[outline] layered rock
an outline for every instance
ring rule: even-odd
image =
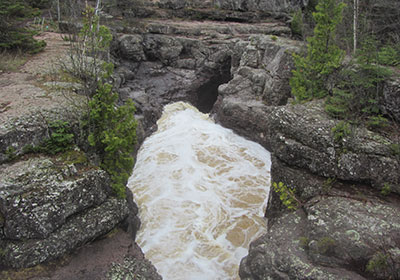
[[[288,100],[291,91],[287,86],[292,65],[289,53],[296,50],[295,44],[279,38],[275,40],[262,36],[247,42],[238,42],[236,46],[238,56],[233,61],[233,79],[227,84],[219,86],[219,98],[213,110],[218,121],[242,135],[260,143],[273,153],[271,176],[273,182],[281,182],[295,190],[301,205],[300,209],[293,213],[285,210],[277,194],[271,190],[266,216],[268,220],[268,233],[252,243],[249,254],[241,263],[240,272],[241,279],[367,279],[369,274],[379,278],[396,277],[400,261],[400,218],[396,214],[400,209],[398,201],[400,190],[400,165],[398,154],[392,150],[398,144],[394,138],[375,133],[363,127],[352,126],[350,135],[336,142],[332,128],[339,123],[327,115],[322,101],[293,105]],[[380,257],[386,260],[384,266],[371,268],[371,263]],[[385,187],[389,187],[391,193],[387,198],[380,193]],[[395,96],[397,92],[392,90],[385,96]],[[370,264],[370,271],[366,272],[367,264]],[[392,101],[396,98],[386,98]]]
[[[110,182],[107,174],[100,170],[78,171],[73,164],[64,164],[53,158],[39,157],[3,166],[0,188],[0,210],[2,218],[1,231],[1,247],[4,254],[1,260],[2,265],[18,268],[32,266],[59,257],[85,243],[108,232],[128,216],[129,212],[126,201],[111,197]]]
[[[242,42],[241,38],[247,40],[250,35],[256,33],[276,34],[287,35],[290,31],[284,24],[276,22],[254,24],[234,24],[206,22],[178,22],[155,20],[141,21],[142,29],[132,27],[131,34],[122,34],[117,38],[114,48],[115,52],[121,59],[116,72],[120,77],[120,87],[119,92],[122,98],[130,98],[134,100],[138,110],[138,114],[143,116],[143,123],[145,131],[153,126],[161,114],[162,107],[166,104],[175,101],[188,101],[196,105],[204,112],[209,112],[218,96],[218,86],[229,81],[231,77],[231,72],[232,59],[237,59],[237,55],[234,50],[234,46]]]

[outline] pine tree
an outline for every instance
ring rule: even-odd
[[[294,53],[295,70],[292,71],[293,75],[289,82],[292,89],[292,93],[295,97],[297,101],[306,101],[315,98],[321,98],[326,96],[328,92],[326,88],[326,82],[331,74],[340,67],[344,54],[344,52],[339,48],[335,42],[336,32],[336,26],[341,22],[343,9],[345,5],[344,3],[336,4],[336,0],[320,0],[313,15],[316,25],[314,29],[314,35],[308,39],[307,56],[305,57]]]
[[[36,53],[42,50],[46,45],[44,41],[38,41],[33,38],[34,32],[21,26],[21,21],[39,13],[24,1],[20,0],[0,0],[0,50],[22,50],[31,53]]]

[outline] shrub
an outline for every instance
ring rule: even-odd
[[[295,194],[295,190],[288,187],[282,182],[277,183],[275,181],[272,185],[274,191],[279,194],[280,199],[283,205],[287,207],[290,210],[296,210],[301,204],[299,200],[297,198]]]
[[[303,24],[304,26],[303,19],[302,11],[298,10],[292,14],[292,19],[290,23],[290,27],[291,29],[292,35],[297,36],[301,38],[303,37]]]
[[[350,124],[344,121],[340,121],[337,125],[333,127],[331,131],[332,131],[334,140],[337,143],[342,143],[345,137],[349,136],[351,133]]]
[[[40,146],[38,150],[42,152],[50,154],[54,154],[65,151],[71,148],[74,142],[74,135],[71,131],[70,124],[66,121],[57,120],[53,122],[49,123],[49,131],[50,137],[42,144]]]
[[[103,83],[99,83],[99,87],[96,93],[89,102],[90,111],[89,116],[89,128],[91,132],[88,139],[90,144],[98,150],[102,160],[101,167],[108,172],[111,177],[113,190],[120,198],[125,197],[125,186],[133,168],[134,161],[132,155],[136,141],[136,128],[137,124],[134,117],[135,109],[132,101],[128,100],[125,105],[119,107],[115,106],[118,99],[118,94],[113,92],[111,84]]]
[[[358,119],[366,122],[368,127],[374,129],[386,126],[388,121],[383,117],[379,101],[381,99],[383,82],[391,73],[389,70],[377,65],[376,51],[376,41],[372,36],[364,40],[354,60],[341,70],[338,76],[338,81],[332,91],[331,95],[326,100],[325,109],[331,116],[342,119]]]

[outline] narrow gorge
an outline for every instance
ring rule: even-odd
[[[135,102],[139,145],[136,165],[128,185],[128,201],[117,199],[110,194],[108,178],[104,171],[87,169],[83,165],[41,156],[28,160],[10,160],[10,146],[14,155],[23,156],[27,145],[36,145],[47,136],[43,118],[34,113],[5,122],[0,128],[0,158],[3,176],[0,187],[0,253],[2,266],[20,269],[56,259],[120,226],[137,242],[165,279],[386,279],[400,277],[400,169],[399,132],[390,130],[382,134],[361,125],[352,127],[352,133],[338,143],[332,130],[340,121],[326,114],[323,99],[304,103],[294,103],[289,82],[294,66],[292,54],[301,52],[305,42],[294,39],[288,21],[292,12],[306,7],[309,1],[199,1],[170,0],[130,2],[104,1],[103,21],[113,30],[112,59],[115,65],[114,84],[119,94],[120,104],[129,99]],[[400,78],[397,73],[384,82],[379,105],[397,128],[400,121]],[[160,279],[153,266],[142,257],[127,256],[113,276],[105,271],[102,279],[120,279],[141,269],[146,272],[143,279]],[[270,184],[280,182],[293,189],[300,204],[295,211],[288,210]],[[372,259],[383,255],[386,259],[386,269],[367,272],[366,268]],[[71,119],[71,113],[58,109],[43,113],[50,119]],[[211,227],[206,227],[198,220],[200,216],[221,218],[217,222],[209,220]],[[207,134],[213,120],[219,125],[218,137]],[[207,172],[222,174],[227,177],[212,179]],[[382,195],[383,186],[390,186],[390,194]],[[247,148],[229,142],[239,136],[238,141]],[[181,131],[173,131],[172,118]],[[185,214],[174,219],[174,211]],[[230,149],[221,151],[220,142]],[[219,191],[230,198],[218,197]],[[207,170],[194,165],[195,160]],[[180,239],[189,242],[173,244]]]

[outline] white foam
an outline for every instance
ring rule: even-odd
[[[178,280],[183,279],[238,279],[237,272],[241,258],[246,255],[249,243],[263,232],[264,224],[263,215],[269,190],[270,154],[261,146],[236,135],[230,130],[215,124],[209,117],[183,101],[165,106],[163,114],[158,123],[158,130],[144,142],[138,154],[136,166],[129,182],[129,186],[139,207],[139,214],[142,221],[142,226],[138,234],[137,241],[164,279]]]

